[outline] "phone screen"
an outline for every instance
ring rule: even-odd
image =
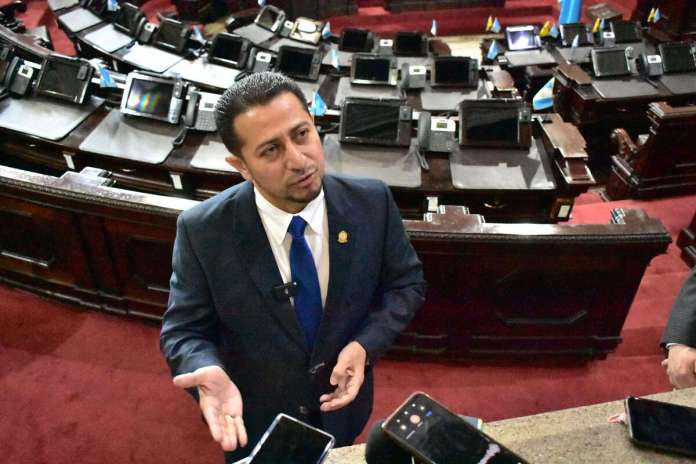
[[[283,414],[280,414],[269,428],[251,454],[248,464],[316,464],[321,463],[333,444],[334,438],[329,434]]]
[[[635,441],[640,444],[674,451],[692,455],[696,455],[696,408],[687,407],[651,400],[629,397],[625,404],[630,436]]]
[[[462,418],[448,410],[427,396],[419,393],[412,396],[383,424],[384,431],[403,446],[415,452],[430,464],[514,464],[527,462],[469,424]]]

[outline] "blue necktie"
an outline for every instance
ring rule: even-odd
[[[293,216],[288,231],[292,237],[292,242],[290,252],[290,266],[293,281],[298,282],[298,288],[294,298],[294,303],[296,315],[310,351],[312,351],[322,316],[322,303],[317,271],[312,253],[304,236],[304,231],[307,224],[300,216]]]

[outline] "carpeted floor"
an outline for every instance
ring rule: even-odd
[[[0,428],[2,461],[28,464],[53,463],[221,463],[221,453],[209,437],[196,406],[187,395],[171,385],[168,371],[158,349],[158,326],[57,303],[6,287],[0,287]],[[382,360],[376,367],[376,396],[373,420],[390,413],[411,391],[426,391],[459,413],[479,416],[489,421],[669,390],[669,385],[659,364],[662,356],[658,343],[669,309],[688,271],[673,244],[668,253],[654,259],[647,271],[622,332],[624,342],[607,359],[583,362],[574,359],[500,360],[474,360],[463,363],[423,363]],[[638,206],[662,220],[673,236],[688,223],[696,204],[696,195],[648,202],[624,201],[604,204],[592,193],[583,195],[575,208],[573,223],[608,222],[610,208]]]

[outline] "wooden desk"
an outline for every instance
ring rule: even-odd
[[[625,426],[608,423],[607,418],[624,411],[623,400],[594,405],[487,423],[483,426],[485,432],[522,456],[532,463],[558,464],[581,463],[664,464],[692,463],[694,459],[637,447],[630,442]],[[364,444],[332,450],[325,464],[364,464]],[[696,408],[696,389],[692,389],[674,391],[646,396],[652,399]]]

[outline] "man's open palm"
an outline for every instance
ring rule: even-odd
[[[223,369],[218,366],[206,366],[193,372],[176,376],[173,380],[174,385],[181,388],[190,388],[197,387],[199,395],[199,405],[210,429],[211,434],[215,441],[219,443],[224,451],[232,451],[247,444],[247,435],[242,416],[243,410],[242,397],[237,387],[230,379]]]

